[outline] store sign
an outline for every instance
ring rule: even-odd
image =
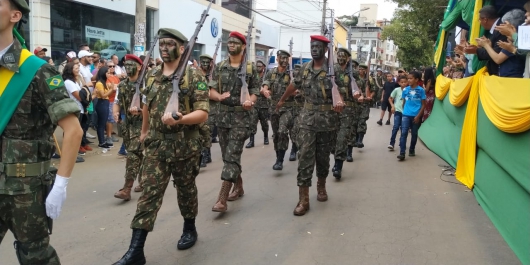
[[[218,22],[216,18],[213,18],[211,21],[211,33],[214,38],[216,38],[218,36],[218,32],[219,28]]]
[[[89,26],[85,26],[85,36],[88,44],[92,51],[96,51],[100,52],[102,58],[109,59],[113,55],[117,55],[120,61],[126,54],[130,53],[131,45],[131,36],[129,33],[121,32],[105,29]]]

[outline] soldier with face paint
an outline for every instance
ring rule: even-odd
[[[135,82],[139,77],[142,61],[140,58],[134,55],[129,54],[125,56],[125,66],[128,77],[118,84],[118,91],[113,109],[113,115],[115,120],[117,120],[120,112],[120,108],[126,109],[125,120],[120,124],[123,140],[127,150],[125,181],[124,187],[114,194],[114,197],[127,201],[131,200],[131,190],[135,180],[140,173],[141,165],[143,158],[143,149],[139,139],[141,133],[142,119],[142,113],[137,111],[133,112],[129,111],[131,103],[136,92]],[[143,190],[139,176],[138,178],[139,185],[134,190],[139,193]]]
[[[219,142],[224,164],[221,176],[223,181],[217,202],[216,202],[211,211],[220,212],[225,212],[227,209],[227,200],[235,200],[244,194],[242,177],[241,154],[242,156],[244,141],[251,135],[251,127],[254,126],[251,115],[251,111],[259,93],[259,77],[256,67],[251,63],[247,61],[247,65],[242,65],[247,40],[240,32],[231,32],[228,39],[228,49],[229,57],[225,60],[217,64],[212,78],[209,83],[210,91],[210,99],[220,102],[219,111],[217,122],[219,133]],[[247,74],[246,78],[250,99],[242,103],[240,99],[242,84],[241,80],[238,74],[241,67],[247,67]],[[232,193],[229,195],[233,183],[235,183]]]
[[[296,90],[294,98],[295,102],[292,110],[293,116],[293,126],[291,130],[290,129],[291,134],[292,146],[289,158],[289,161],[296,161],[297,157],[299,143],[297,142],[297,138],[299,129],[298,118],[303,107],[304,99],[303,95],[300,90]],[[293,71],[293,77],[296,77],[299,73],[302,65],[300,64],[295,64]]]
[[[353,129],[356,136],[353,141],[353,147],[364,148],[363,138],[367,130],[367,126],[366,121],[368,120],[370,111],[370,107],[372,103],[372,96],[375,92],[375,84],[373,84],[373,79],[371,79],[367,82],[366,78],[368,73],[366,65],[359,65],[359,77],[357,80],[357,84],[362,93],[358,100],[358,104],[356,110],[356,114],[355,116],[359,118],[353,122]]]
[[[206,167],[208,163],[212,162],[211,155],[211,149],[212,143],[211,139],[213,134],[212,131],[215,130],[215,121],[214,123],[215,116],[215,112],[214,107],[210,103],[210,111],[207,122],[201,125],[200,131],[203,138],[203,150],[201,153],[201,158],[200,167]],[[199,73],[205,76],[206,80],[210,80],[210,71],[212,64],[213,58],[207,54],[199,55],[199,60],[200,64],[199,67]],[[210,100],[211,103],[215,102]]]
[[[254,120],[256,120],[256,125],[253,129],[249,142],[246,146],[246,148],[250,148],[254,147],[254,135],[256,134],[257,126],[257,122],[259,121],[261,125],[262,130],[264,134],[264,146],[269,144],[268,134],[269,128],[268,120],[269,114],[270,102],[267,98],[260,94],[256,102],[255,106],[255,115],[257,115]],[[265,77],[264,75],[266,68],[265,62],[257,59],[256,66],[259,76],[259,84],[262,84]]]
[[[145,90],[141,92],[145,100],[142,110],[143,120],[141,135],[139,140],[145,144],[145,156],[141,176],[144,189],[138,201],[136,213],[131,223],[132,237],[129,249],[123,257],[113,265],[145,264],[144,247],[147,234],[153,230],[156,218],[162,204],[163,198],[171,177],[173,175],[173,185],[177,190],[177,199],[179,208],[184,220],[183,234],[177,244],[177,249],[181,250],[190,248],[194,245],[198,237],[195,225],[195,219],[198,213],[197,189],[195,179],[199,173],[199,162],[202,143],[198,125],[208,120],[209,102],[208,90],[205,77],[196,70],[188,66],[180,84],[178,119],[174,119],[171,113],[165,111],[173,91],[172,81],[179,66],[181,56],[185,50],[187,38],[177,30],[164,28],[158,30],[159,42],[159,50],[164,63],[149,73]]]
[[[328,197],[325,185],[329,171],[330,155],[335,143],[336,131],[339,126],[339,114],[343,107],[339,105],[333,108],[332,91],[332,84],[327,72],[328,68],[326,54],[329,41],[325,36],[313,35],[310,42],[312,60],[304,64],[293,82],[288,88],[278,103],[277,109],[281,108],[286,100],[298,90],[302,92],[305,98],[305,103],[299,118],[299,132],[297,138],[299,144],[300,154],[298,168],[297,183],[299,187],[299,200],[294,210],[293,214],[298,216],[303,215],[309,210],[309,189],[316,163],[316,174],[318,178],[317,187],[317,201],[327,201]]]
[[[273,170],[282,170],[284,157],[289,143],[289,135],[293,125],[293,108],[296,102],[294,100],[294,96],[288,97],[282,107],[276,111],[276,105],[285,92],[287,87],[291,83],[291,79],[288,70],[289,59],[291,55],[288,51],[282,50],[277,51],[277,60],[278,66],[272,69],[267,74],[262,85],[261,94],[265,97],[271,99],[271,108],[270,112],[271,118],[271,124],[274,136],[273,140],[276,153],[276,161],[273,166]]]

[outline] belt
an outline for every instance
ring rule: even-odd
[[[142,125],[142,121],[140,120],[135,120],[137,121],[133,121],[127,124],[134,126],[140,126]]]
[[[350,101],[345,101],[345,106],[351,107],[355,106],[355,103]]]
[[[241,106],[229,106],[221,104],[220,106],[220,110],[224,111],[233,112],[238,112],[247,111]]]
[[[330,104],[319,105],[315,105],[310,103],[305,103],[304,106],[305,109],[310,110],[328,111],[329,111],[333,110],[333,106]]]
[[[5,164],[0,162],[0,172],[4,172],[7,177],[15,177],[19,178],[24,177],[33,177],[42,175],[48,172],[51,164],[50,160],[42,162],[34,163],[27,163]]]
[[[199,130],[185,130],[180,132],[174,133],[162,133],[154,131],[151,132],[150,135],[153,139],[164,140],[175,140],[179,139],[188,138],[192,139],[200,137],[200,135]]]

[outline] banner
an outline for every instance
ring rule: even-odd
[[[126,54],[131,53],[131,34],[127,33],[121,32],[105,29],[89,26],[85,26],[85,34],[86,40],[89,46],[93,52],[98,52],[101,54],[101,58],[110,59],[112,55],[117,55],[120,61]]]

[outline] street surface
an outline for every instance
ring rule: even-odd
[[[339,183],[330,174],[327,187],[329,200],[321,203],[316,200],[316,178],[310,190],[310,210],[305,216],[297,217],[292,214],[298,200],[298,189],[296,185],[297,162],[289,162],[287,153],[283,171],[272,171],[275,160],[272,139],[270,145],[264,146],[261,130],[256,137],[256,147],[244,150],[242,162],[245,195],[239,201],[229,202],[228,212],[221,214],[212,212],[211,208],[216,201],[221,184],[220,176],[222,165],[219,144],[213,144],[212,153],[214,161],[202,170],[197,179],[199,194],[199,214],[196,221],[199,237],[197,244],[189,250],[177,251],[176,244],[182,232],[183,220],[178,209],[176,192],[170,181],[153,233],[148,234],[145,250],[148,265],[229,264],[233,265],[268,264],[480,264],[521,264],[477,203],[472,193],[462,186],[440,180],[442,160],[432,153],[419,141],[416,150],[416,157],[407,157],[403,163],[396,160],[398,151],[390,152],[387,148],[392,126],[376,124],[380,113],[380,109],[372,109],[364,149],[354,149],[354,163],[344,163],[343,178]],[[113,198],[113,194],[123,185],[125,160],[116,157],[121,141],[105,154],[96,148],[85,156],[86,162],[77,164],[68,187],[68,195],[61,216],[55,222],[51,241],[64,265],[100,265],[111,264],[121,258],[128,248],[131,236],[130,222],[134,214],[139,193],[134,193],[132,201],[126,202]],[[17,264],[12,242],[14,237],[9,231],[0,248],[0,265]],[[452,176],[442,176],[445,180],[456,181]]]

